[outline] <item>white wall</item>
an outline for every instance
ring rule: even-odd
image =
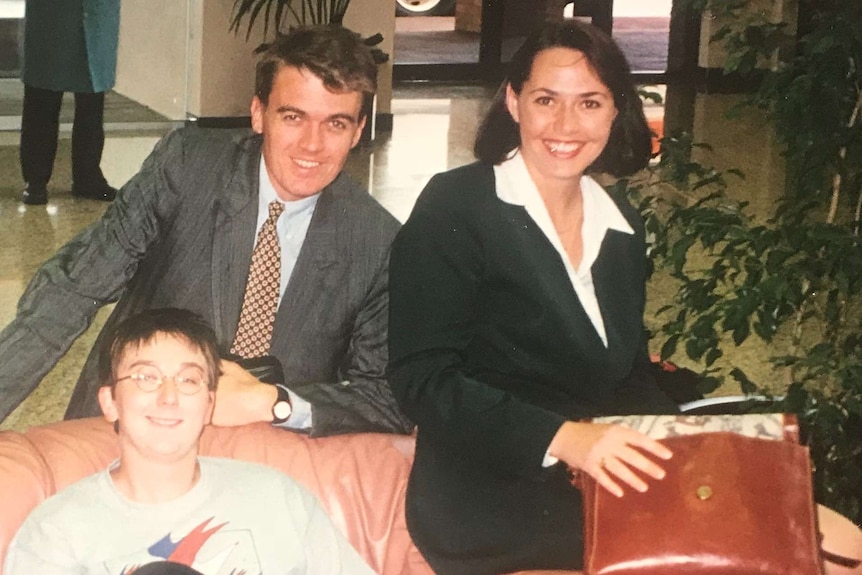
[[[200,52],[190,59],[191,94],[189,114],[200,117],[232,117],[249,115],[249,107],[253,92],[255,59],[253,51],[263,40],[259,32],[253,31],[251,38],[246,42],[244,32],[236,35],[228,30],[233,1],[191,0],[200,8],[195,12],[200,15],[198,30],[201,38],[193,43]]]
[[[180,120],[186,117],[187,92],[186,57],[188,46],[189,0],[122,0],[121,11],[116,91],[174,120]]]
[[[181,120],[190,115],[200,117],[248,116],[250,100],[253,94],[254,62],[253,49],[262,42],[262,27],[253,31],[248,43],[243,32],[236,36],[228,30],[233,0],[123,0],[122,5],[116,91],[172,119]],[[393,50],[395,25],[394,0],[352,0],[345,19],[345,26],[365,36],[380,32],[385,36],[380,48],[390,54]],[[385,114],[391,111],[392,61],[380,68],[377,110]]]
[[[352,0],[345,16],[344,25],[366,38],[380,32],[383,36],[383,41],[378,47],[390,56],[389,61],[380,67],[378,74],[377,113],[391,113],[393,62],[395,27],[395,0]]]

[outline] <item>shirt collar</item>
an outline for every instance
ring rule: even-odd
[[[263,156],[261,155],[259,166],[259,176],[258,213],[267,214],[269,205],[273,200],[277,200],[284,205],[284,212],[289,214],[301,211],[310,205],[316,204],[320,194],[315,194],[311,196],[294,201],[286,202],[280,199],[269,177]]]
[[[630,234],[635,233],[614,202],[600,184],[591,177],[583,175],[580,182],[584,201],[584,223],[583,236],[595,234],[602,238],[608,229]],[[496,189],[498,198],[504,202],[525,207],[536,206],[538,201],[544,203],[540,194],[530,175],[520,152],[516,151],[512,156],[495,166]]]

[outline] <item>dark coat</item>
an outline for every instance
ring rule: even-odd
[[[158,144],[137,175],[124,186],[101,220],[72,240],[39,269],[21,299],[17,317],[0,335],[0,418],[5,417],[59,359],[103,305],[119,300],[94,349],[117,321],[145,308],[182,307],[196,311],[212,323],[222,347],[227,349],[236,331],[256,233],[258,181],[261,138],[245,130],[207,130],[191,127],[172,132]],[[359,431],[409,432],[412,426],[399,412],[385,379],[388,302],[388,253],[399,223],[364,190],[343,173],[321,193],[297,261],[276,316],[271,353],[281,361],[289,387],[312,404],[314,436]],[[95,350],[90,356],[72,398],[66,417],[98,415]]]
[[[114,86],[117,58],[120,12],[120,0],[27,0],[25,11],[24,49],[22,79],[25,84],[39,88],[63,92],[106,92]]]
[[[438,573],[490,574],[533,568],[578,568],[581,560],[581,501],[560,466],[541,467],[548,445],[563,422],[609,413],[675,411],[675,406],[659,391],[650,375],[643,318],[645,299],[646,258],[643,226],[637,213],[623,200],[617,204],[636,233],[632,235],[609,230],[591,272],[610,344],[606,349],[577,298],[560,256],[523,207],[505,203],[496,196],[493,168],[476,164],[435,176],[427,186],[394,243],[390,265],[390,383],[405,412],[418,423],[416,455],[407,494],[407,522],[416,543]]]

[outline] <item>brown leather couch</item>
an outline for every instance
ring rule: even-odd
[[[375,571],[382,575],[434,575],[408,536],[404,515],[404,496],[414,450],[413,437],[379,434],[356,434],[317,440],[278,429],[266,424],[231,428],[208,427],[201,438],[202,455],[220,456],[263,463],[284,471],[317,495],[336,524]],[[35,427],[24,433],[0,432],[0,575],[8,543],[28,513],[41,501],[77,480],[106,468],[118,455],[117,439],[111,426],[98,417]]]

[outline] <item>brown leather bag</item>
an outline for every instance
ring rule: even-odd
[[[662,481],[651,481],[647,493],[628,492],[618,499],[588,477],[583,477],[585,536],[584,571],[586,575],[817,575],[822,573],[811,479],[811,464],[807,448],[798,444],[795,419],[787,418],[788,425],[768,438],[750,437],[731,431],[679,435],[679,427],[698,428],[715,421],[714,416],[671,416],[676,423],[662,426],[653,422],[652,427],[665,427],[661,441],[675,453],[669,461],[661,463],[667,473]],[[717,416],[730,423],[721,428],[754,428],[757,436],[758,423],[751,424],[750,416]],[[749,417],[747,425],[740,418]]]

